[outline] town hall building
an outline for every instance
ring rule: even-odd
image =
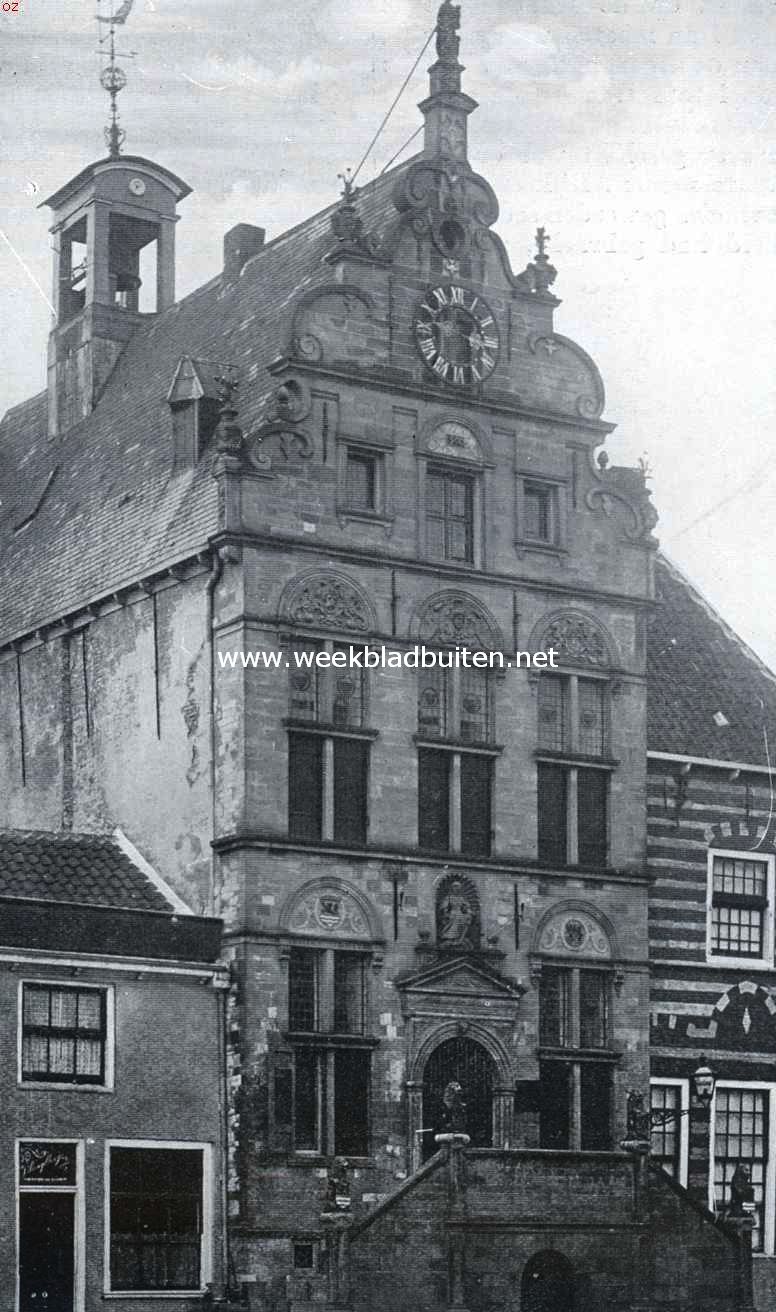
[[[0,825],[8,831],[123,832],[196,917],[221,918],[229,985],[223,1041],[209,1052],[223,1072],[229,1146],[219,1166],[229,1230],[212,1289],[149,1284],[131,1293],[190,1309],[205,1299],[245,1298],[253,1309],[461,1309],[674,1309],[751,1312],[750,1218],[726,1175],[716,1217],[672,1173],[647,1166],[649,1127],[628,1095],[650,1092],[650,946],[647,850],[647,661],[657,562],[656,519],[643,471],[609,464],[603,379],[588,353],[554,327],[559,304],[545,230],[519,273],[497,233],[498,197],[469,161],[469,119],[478,106],[462,86],[458,6],[440,6],[421,152],[273,241],[247,222],[226,233],[222,272],[182,301],[175,300],[174,228],[190,187],[169,169],[119,147],[51,195],[55,303],[46,392],[11,410],[0,427],[0,705]],[[436,665],[366,668],[365,651],[436,652]],[[154,309],[139,309],[146,249],[155,255]],[[691,1065],[680,1097],[709,1115]],[[62,1312],[90,1310],[77,1288]],[[462,648],[483,658],[466,666],[449,659]]]

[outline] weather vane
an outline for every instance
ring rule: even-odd
[[[124,0],[114,13],[106,16],[97,14],[97,22],[109,25],[108,36],[100,41],[101,48],[108,40],[109,44],[109,62],[102,72],[100,78],[101,86],[110,94],[111,118],[105,129],[105,137],[111,158],[118,158],[126,134],[119,124],[119,119],[117,99],[119,93],[127,84],[126,72],[116,64],[115,31],[117,26],[125,24],[135,0]]]

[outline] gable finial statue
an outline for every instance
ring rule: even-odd
[[[461,12],[461,5],[452,4],[452,0],[444,0],[438,12],[437,23],[436,49],[440,61],[453,64],[457,63],[460,46],[460,39],[459,35]]]

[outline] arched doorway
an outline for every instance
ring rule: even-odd
[[[576,1312],[574,1271],[571,1263],[562,1253],[552,1250],[544,1250],[534,1255],[527,1264],[524,1270],[521,1283],[520,1312]]]
[[[493,1100],[494,1062],[482,1044],[463,1036],[456,1036],[440,1043],[429,1056],[423,1073],[423,1128],[424,1159],[436,1151],[433,1135],[444,1129],[443,1091],[452,1080],[460,1084],[466,1109],[465,1119],[466,1131],[473,1147],[489,1147],[493,1141]]]

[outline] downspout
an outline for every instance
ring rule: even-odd
[[[211,866],[210,915],[217,915],[216,888],[217,855],[212,845],[216,835],[216,735],[215,712],[215,646],[214,623],[214,598],[215,590],[223,575],[224,559],[221,547],[214,550],[212,567],[207,579],[206,590],[206,626],[210,652],[209,727],[211,810]]]

